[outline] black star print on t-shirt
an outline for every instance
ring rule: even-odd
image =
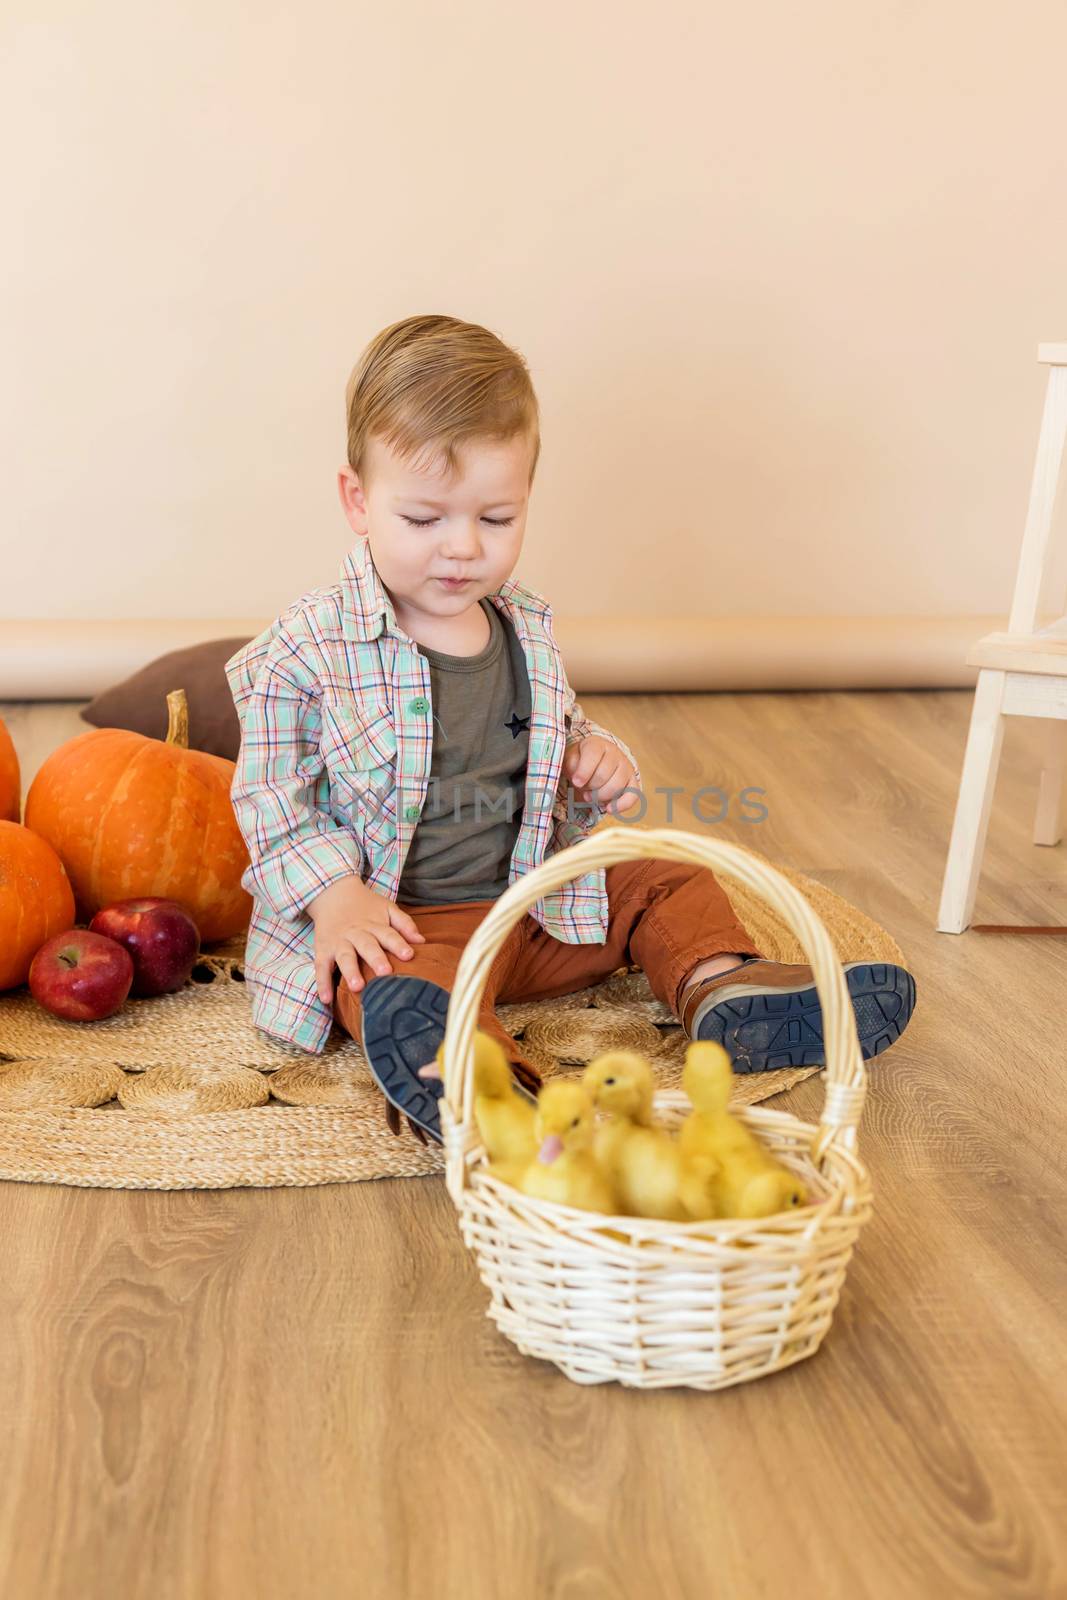
[[[505,725],[512,733],[513,739],[518,737],[521,732],[528,731],[530,718],[520,718],[513,712],[511,719]]]

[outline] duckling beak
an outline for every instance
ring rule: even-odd
[[[541,1145],[538,1154],[538,1161],[543,1164],[551,1164],[562,1152],[564,1147],[562,1139],[557,1134],[547,1135]]]

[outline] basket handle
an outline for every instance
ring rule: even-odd
[[[473,1114],[473,1044],[481,1002],[492,965],[512,928],[538,899],[588,871],[623,861],[650,857],[692,862],[738,880],[759,894],[782,918],[797,937],[812,968],[823,1017],[826,1064],[826,1095],[812,1154],[819,1166],[834,1142],[853,1150],[865,1093],[866,1075],[844,972],[826,928],[805,896],[779,871],[740,846],[677,829],[615,825],[593,832],[581,841],[556,852],[507,888],[472,934],[461,955],[447,1013],[443,1050],[444,1095],[439,1105],[446,1152],[446,1180],[450,1194],[458,1202],[468,1167],[467,1157],[481,1146]]]

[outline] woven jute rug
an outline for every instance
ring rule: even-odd
[[[0,996],[0,1179],[111,1188],[208,1188],[301,1185],[436,1173],[445,1167],[440,1146],[419,1144],[406,1127],[398,1138],[385,1126],[383,1101],[359,1045],[336,1025],[321,1056],[290,1048],[253,1027],[242,965],[244,940],[205,948],[187,985],[175,994],[127,1002],[117,1015],[95,1023],[69,1023],[43,1010],[24,987]],[[563,998],[497,1006],[501,1022],[545,1075],[579,1073],[594,1055],[608,1048],[634,1047],[650,1056],[661,1088],[679,1086],[686,1042],[673,1013],[653,996],[641,969],[621,967],[601,983]],[[906,964],[902,951],[885,929],[833,892],[800,872],[778,868],[808,898],[828,929],[839,958]],[[729,897],[758,947],[778,961],[805,959],[794,935],[763,900],[733,880],[727,880]],[[782,1092],[821,1069],[810,1067],[737,1077],[734,1104],[752,1104]]]

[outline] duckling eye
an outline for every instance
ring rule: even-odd
[[[614,1077],[610,1077],[604,1080],[605,1086],[614,1085],[615,1081],[616,1081]]]
[[[572,1122],[571,1127],[578,1127],[580,1123],[580,1117],[575,1117]]]

